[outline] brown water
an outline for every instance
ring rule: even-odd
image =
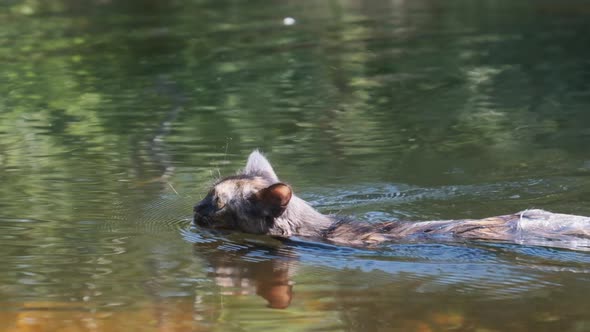
[[[365,221],[477,218],[535,208],[590,216],[590,5],[583,1],[204,1],[24,0],[0,2],[0,289],[0,331],[590,331],[590,254],[582,251],[486,242],[433,243],[391,243],[372,250],[334,246],[297,239],[283,243],[263,237],[212,233],[190,226],[191,209],[214,179],[240,169],[252,148],[265,150],[282,179],[293,185],[297,194],[325,213],[335,212]]]

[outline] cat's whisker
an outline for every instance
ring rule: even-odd
[[[176,190],[173,186],[169,181],[166,182],[168,185],[173,191],[177,196],[181,196]]]

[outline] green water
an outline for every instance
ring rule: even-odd
[[[0,8],[0,330],[69,331],[234,331],[590,331],[590,257],[587,252],[491,243],[442,243],[391,244],[372,251],[297,241],[282,244],[263,238],[213,234],[190,226],[191,209],[217,177],[234,174],[254,147],[264,150],[282,179],[321,211],[349,215],[362,221],[477,218],[536,208],[590,216],[590,4],[583,1],[232,1],[2,0]]]

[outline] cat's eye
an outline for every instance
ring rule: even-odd
[[[226,204],[219,199],[219,197],[215,197],[214,199],[214,203],[217,209],[220,210],[224,208]]]

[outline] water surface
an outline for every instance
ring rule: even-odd
[[[0,262],[0,331],[271,331],[590,331],[590,259],[589,252],[498,243],[390,243],[374,249],[350,248],[296,239],[283,243],[263,237],[213,233],[190,226],[192,205],[203,197],[212,181],[240,169],[252,148],[265,150],[281,177],[322,212],[349,215],[361,221],[478,218],[536,208],[590,216],[590,5],[582,1],[222,1],[0,1]],[[293,17],[294,25],[284,25],[285,17]]]

